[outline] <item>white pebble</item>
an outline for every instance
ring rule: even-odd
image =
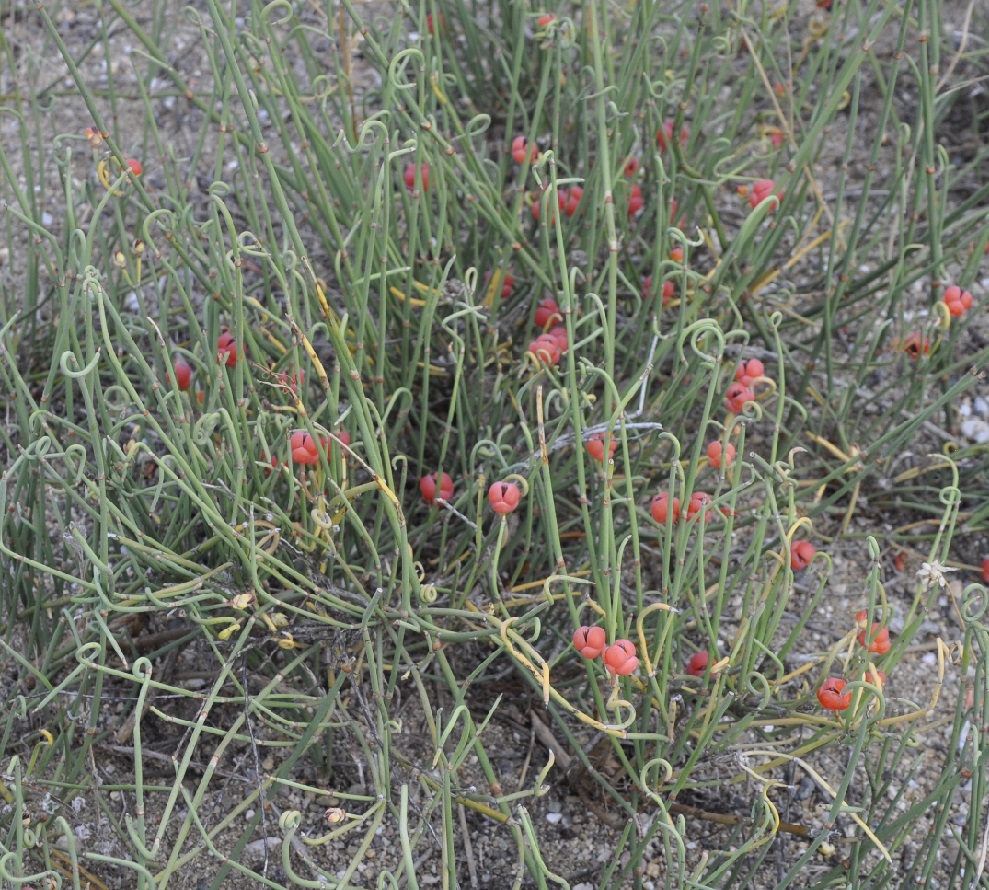
[[[981,445],[989,443],[989,423],[976,419],[969,419],[962,422],[960,426],[961,433],[964,437]]]

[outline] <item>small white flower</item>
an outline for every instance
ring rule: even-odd
[[[958,571],[954,568],[949,568],[944,566],[936,560],[932,562],[924,562],[921,567],[916,573],[917,579],[923,583],[926,587],[930,587],[937,583],[941,588],[946,587],[948,582],[944,573],[949,572]]]

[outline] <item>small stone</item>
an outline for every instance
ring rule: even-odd
[[[961,435],[979,445],[989,443],[989,423],[979,419],[970,418],[962,422],[960,426]]]

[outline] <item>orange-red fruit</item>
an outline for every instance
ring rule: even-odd
[[[873,623],[870,630],[868,638],[865,630],[860,631],[858,635],[858,641],[860,645],[864,646],[868,645],[868,652],[882,655],[889,652],[891,648],[891,644],[888,629],[877,623]]]
[[[519,135],[513,139],[511,147],[511,153],[513,158],[517,163],[521,164],[525,163],[527,156],[530,164],[535,162],[538,157],[538,152],[534,145],[530,147],[525,136]]]
[[[686,519],[689,521],[704,510],[704,520],[706,521],[710,518],[710,510],[706,509],[712,500],[711,496],[705,492],[697,491],[692,494],[688,502],[686,510]]]
[[[511,273],[506,272],[501,280],[501,285],[500,294],[502,299],[507,299],[511,297],[514,283],[514,279]],[[485,283],[486,287],[490,283],[492,275],[489,272],[485,274]]]
[[[528,345],[528,351],[541,363],[554,365],[558,364],[562,355],[562,352],[555,338],[547,334],[542,334]]]
[[[287,372],[282,372],[278,374],[277,379],[279,384],[287,389],[292,396],[296,395],[298,389],[304,387],[305,379],[305,372],[302,370],[293,373]]]
[[[639,661],[636,654],[636,646],[628,639],[619,639],[605,650],[603,657],[606,670],[613,675],[629,675],[637,669]]]
[[[553,339],[562,354],[568,350],[568,334],[565,328],[559,325],[550,329],[544,336]]]
[[[745,386],[750,386],[755,379],[764,375],[765,369],[764,363],[757,359],[751,359],[741,363],[736,370],[735,376],[735,380],[741,383]]]
[[[865,627],[867,622],[868,612],[866,609],[861,609],[856,615],[856,623],[858,627],[863,628]]]
[[[879,685],[880,689],[884,688],[888,680],[887,674],[884,671],[876,669],[876,674],[878,675]],[[873,684],[872,672],[867,670],[863,676],[863,680],[868,683]]]
[[[573,215],[576,211],[583,192],[582,188],[576,186],[570,189],[560,189],[557,193],[557,200],[558,208],[569,217]],[[534,219],[539,222],[541,214],[540,203],[538,199],[532,203],[531,209]],[[549,223],[553,224],[556,219],[555,212],[551,212],[549,218]]]
[[[961,317],[973,305],[973,298],[971,293],[962,289],[955,285],[947,287],[943,295],[943,301],[946,305],[952,317]]]
[[[493,483],[490,487],[488,493],[488,499],[495,513],[502,515],[510,514],[518,507],[521,497],[521,488],[515,483],[502,481]]]
[[[912,358],[916,360],[922,355],[928,354],[931,348],[929,338],[923,337],[918,333],[913,333],[903,342],[903,350]]]
[[[534,220],[538,223],[540,219],[541,215],[540,199],[539,198],[538,193],[534,193],[532,202],[530,204],[530,209]],[[555,219],[555,215],[551,214],[550,219],[551,223]]]
[[[653,497],[650,507],[651,516],[658,524],[665,524],[671,511],[670,500],[669,494],[665,492],[661,492]],[[672,513],[673,521],[679,520],[680,514],[680,502],[679,498],[672,498]]]
[[[663,282],[661,290],[661,302],[663,306],[669,305],[674,298],[676,291],[673,281],[668,280]],[[652,280],[652,276],[648,275],[643,279],[642,290],[643,297],[647,296],[651,290]]]
[[[317,443],[309,433],[304,430],[296,430],[291,434],[290,441],[291,455],[293,462],[309,466],[314,466],[318,464],[319,458]]]
[[[217,357],[219,362],[229,367],[234,367],[238,360],[238,353],[236,340],[232,334],[227,330],[223,330],[220,335],[217,341]]]
[[[547,297],[540,301],[535,311],[534,320],[536,325],[539,329],[544,330],[550,325],[556,325],[561,323],[563,319],[559,309],[558,303],[551,297]]]
[[[732,444],[728,443],[725,449],[720,441],[715,440],[708,444],[707,449],[708,464],[711,469],[719,469],[723,466],[727,468],[731,466],[736,455],[736,449]]]
[[[418,168],[420,172],[423,192],[428,191],[429,186],[430,166],[424,163],[419,165],[413,164],[409,164],[405,169],[403,175],[404,182],[410,191],[414,191],[416,182],[416,173]]]
[[[572,217],[577,210],[583,193],[582,187],[578,186],[572,186],[569,191],[565,190],[560,193],[561,197],[565,196],[565,203],[561,203],[561,208],[567,217]]]
[[[540,29],[545,28],[553,22],[557,20],[557,16],[554,14],[545,14],[538,17],[537,24]]]
[[[984,583],[989,584],[989,558],[983,558],[981,565],[982,575],[982,579]]]
[[[689,660],[686,667],[686,674],[697,677],[703,676],[707,670],[710,659],[708,652],[696,652]]]
[[[749,387],[737,381],[731,384],[728,388],[725,401],[727,409],[735,414],[740,414],[744,409],[745,405],[755,400],[754,391]]]
[[[436,472],[421,477],[419,485],[421,494],[426,503],[431,504],[440,498],[448,502],[452,499],[454,492],[454,484],[452,479],[445,471],[440,478]]]
[[[640,161],[638,157],[631,155],[625,161],[623,168],[623,172],[625,176],[630,178],[636,175],[640,167]]]
[[[791,542],[790,553],[790,563],[792,571],[800,571],[806,568],[812,560],[816,552],[816,548],[811,542],[803,540]]]
[[[844,679],[836,678],[827,678],[817,692],[819,702],[824,709],[834,711],[842,711],[847,709],[851,703],[852,693],[842,693],[847,684]]]
[[[126,162],[128,167],[134,176],[140,176],[143,171],[143,165],[139,160],[132,158],[126,159]]]
[[[598,626],[582,626],[573,633],[573,643],[578,652],[584,657],[590,659],[598,657],[605,650],[606,637],[605,630]]]
[[[674,125],[673,121],[666,121],[657,133],[657,143],[660,149],[664,151],[667,149],[668,145],[672,144],[674,137]],[[688,139],[688,132],[685,128],[680,131],[679,140],[681,148],[685,146]]]
[[[174,370],[176,382],[179,389],[185,391],[189,390],[191,384],[192,368],[182,357],[176,357],[174,364]]]
[[[644,206],[644,200],[642,196],[641,188],[637,184],[633,184],[630,191],[628,207],[628,216],[631,217],[641,211]]]
[[[585,443],[585,447],[588,454],[596,461],[600,463],[604,461],[604,445],[605,433],[596,433],[589,438]],[[609,460],[613,458],[617,447],[616,433],[613,431],[610,436],[608,457],[609,455]]]
[[[755,182],[749,191],[748,198],[751,207],[755,208],[765,200],[774,194],[781,203],[784,193],[782,189],[774,191],[776,184],[774,180],[770,179],[763,179]]]

